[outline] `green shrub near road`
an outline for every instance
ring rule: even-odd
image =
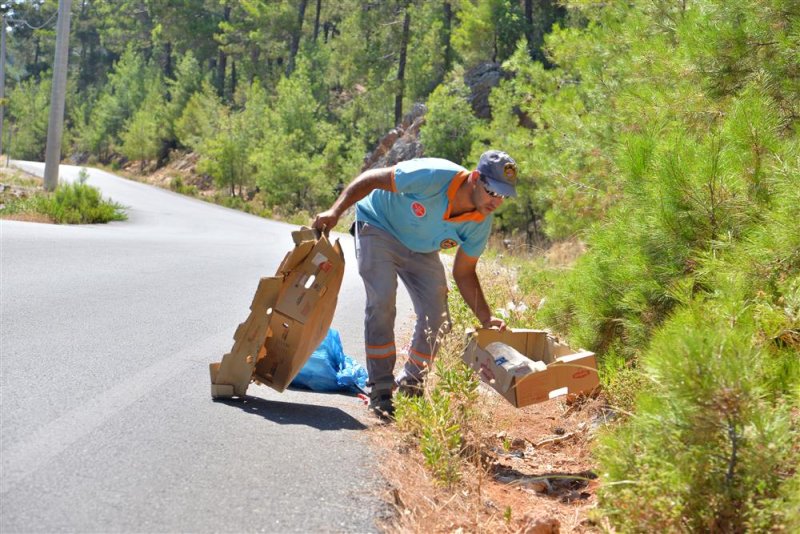
[[[53,218],[57,224],[83,224],[106,223],[112,221],[118,221],[127,219],[120,205],[103,200],[99,190],[80,181],[69,184],[60,184],[50,197],[40,197],[42,211]]]

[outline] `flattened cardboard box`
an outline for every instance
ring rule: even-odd
[[[333,244],[324,236],[318,236],[313,230],[303,229],[292,234],[296,247],[286,255],[275,276],[261,279],[250,308],[251,312],[247,320],[238,327],[234,335],[234,346],[221,362],[210,364],[212,398],[220,398],[244,395],[251,380],[263,383],[282,392],[291,382],[326,335],[332,320],[344,272],[344,257],[338,240]]]
[[[599,385],[595,355],[587,351],[574,351],[548,332],[540,330],[511,329],[501,332],[497,330],[480,329],[469,334],[469,342],[462,356],[463,361],[479,374],[480,378],[516,407],[522,407],[565,394],[589,393]],[[510,361],[502,356],[496,358],[486,348],[496,341],[511,347],[530,360],[529,362]],[[537,370],[541,365],[534,365],[533,361],[546,363],[545,370]]]

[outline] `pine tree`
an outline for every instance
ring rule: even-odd
[[[144,171],[146,161],[157,158],[162,148],[162,142],[167,134],[165,127],[166,115],[165,103],[163,99],[163,86],[160,77],[154,77],[150,82],[147,94],[141,106],[126,124],[121,136],[122,143],[120,150],[127,158],[140,161],[140,172]]]
[[[10,146],[5,147],[6,151],[15,159],[43,160],[46,144],[50,105],[49,107],[51,85],[50,78],[46,77],[40,82],[32,79],[23,82],[12,90],[8,97],[8,105],[9,121],[13,122]]]

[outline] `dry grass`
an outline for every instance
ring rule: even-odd
[[[27,222],[48,223],[54,223],[53,219],[46,214],[30,212],[4,213],[2,208],[8,203],[29,197],[43,191],[43,182],[41,178],[27,173],[15,168],[5,166],[5,157],[1,157],[0,162],[0,218]]]

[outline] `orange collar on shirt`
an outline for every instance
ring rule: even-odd
[[[446,210],[443,216],[443,220],[449,222],[466,222],[470,221],[479,222],[483,221],[485,217],[480,212],[473,210],[454,217],[450,217],[453,201],[459,188],[462,184],[470,175],[470,171],[460,171],[455,174],[447,191],[448,205]]]

